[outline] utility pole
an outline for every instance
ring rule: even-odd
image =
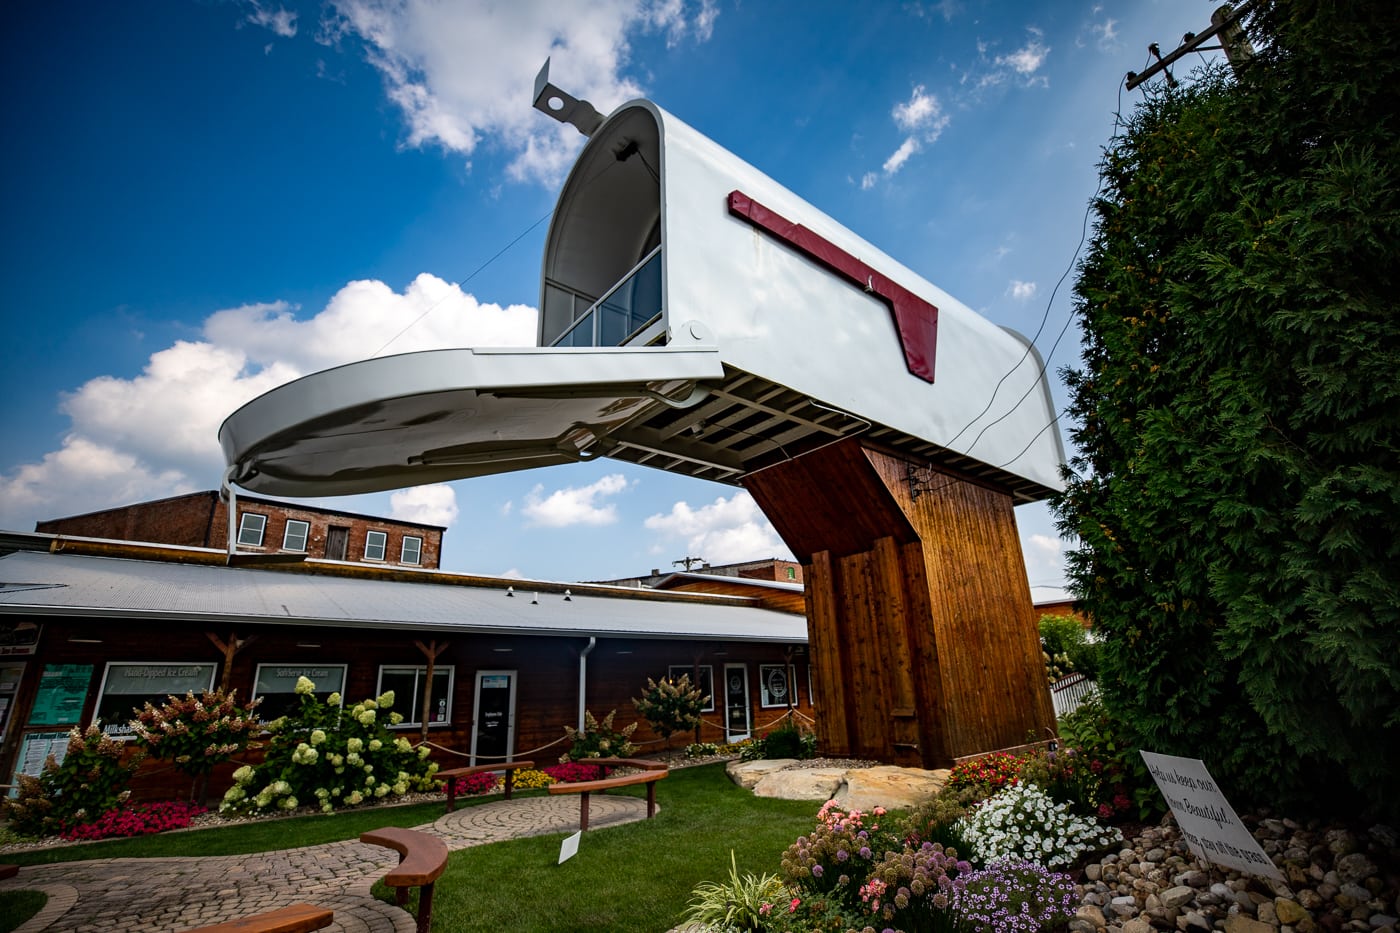
[[[673,565],[682,565],[686,571],[690,571],[694,565],[704,564],[704,557],[695,557],[687,556],[679,560],[673,561]]]
[[[1239,21],[1254,7],[1255,0],[1248,0],[1237,12],[1227,4],[1220,7],[1212,14],[1211,26],[1202,33],[1186,33],[1177,49],[1163,57],[1157,43],[1150,44],[1148,50],[1158,60],[1142,73],[1128,72],[1126,76],[1126,88],[1131,91],[1158,74],[1165,72],[1168,84],[1173,87],[1178,83],[1168,68],[1179,59],[1193,52],[1222,49],[1237,74],[1254,53]],[[1205,41],[1218,35],[1221,45],[1205,46]]]

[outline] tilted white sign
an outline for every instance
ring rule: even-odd
[[[1172,812],[1191,851],[1199,857],[1215,864],[1252,874],[1279,880],[1284,878],[1239,818],[1211,777],[1202,761],[1141,751],[1142,756]]]

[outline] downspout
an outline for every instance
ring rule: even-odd
[[[587,646],[580,652],[579,677],[577,729],[582,732],[585,726],[586,698],[586,682],[587,660],[588,656],[595,646],[597,641],[596,636],[590,636]]]
[[[234,467],[230,466],[225,473],[221,486],[222,497],[227,500],[226,563],[232,564],[232,558],[236,549],[237,505],[237,498],[233,481]]]

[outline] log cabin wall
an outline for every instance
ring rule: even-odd
[[[343,696],[347,705],[379,695],[382,666],[422,666],[426,659],[414,641],[448,643],[434,664],[454,670],[448,723],[430,725],[429,741],[442,748],[432,754],[444,767],[463,764],[471,748],[476,678],[481,671],[514,671],[516,678],[514,755],[549,765],[568,749],[563,726],[577,723],[579,658],[588,638],[491,634],[457,631],[398,631],[300,625],[253,625],[211,628],[194,621],[173,623],[121,618],[99,621],[46,617],[37,654],[29,659],[6,732],[0,767],[7,779],[14,770],[17,752],[25,733],[58,733],[93,721],[107,664],[115,662],[212,664],[215,687],[224,675],[224,656],[206,635],[243,641],[229,672],[229,684],[243,701],[253,692],[258,664],[316,667],[346,664]],[[633,738],[645,755],[694,742],[693,732],[674,735],[665,743],[637,713],[630,699],[640,694],[648,678],[663,678],[671,667],[709,666],[717,680],[727,664],[743,666],[748,678],[749,718],[755,734],[771,726],[787,709],[762,705],[761,666],[790,664],[796,676],[792,696],[796,711],[809,721],[813,712],[808,680],[806,647],[758,642],[600,637],[587,660],[587,708],[600,718],[616,708],[615,727],[638,722]],[[41,673],[46,666],[87,665],[91,670],[77,723],[28,724]],[[143,763],[132,788],[136,800],[172,799],[188,795],[191,781],[164,762],[152,759]],[[239,764],[261,761],[259,752],[249,752],[211,774],[210,799],[217,802]],[[704,717],[702,741],[725,742],[723,698]],[[403,726],[401,732],[416,743],[420,728]],[[407,698],[399,696],[394,708],[403,709]]]
[[[825,753],[945,768],[957,757],[1018,745],[1053,729],[1054,717],[1043,674],[1039,643],[1009,495],[950,475],[913,468],[921,493],[914,497],[909,462],[848,440],[749,475],[744,482],[787,544],[808,567],[807,588],[809,639],[818,704],[818,733]]]

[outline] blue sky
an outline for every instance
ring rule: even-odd
[[[0,368],[5,430],[0,457],[0,528],[31,530],[34,521],[219,485],[218,423],[242,402],[294,376],[370,355],[431,347],[533,343],[544,223],[581,138],[529,108],[534,74],[550,55],[554,82],[606,112],[631,97],[647,96],[997,323],[1034,335],[1049,310],[1038,345],[1055,369],[1077,359],[1074,327],[1050,350],[1069,317],[1071,276],[1052,303],[1049,296],[1073,258],[1126,71],[1142,69],[1150,41],[1172,49],[1184,32],[1204,29],[1214,4],[1185,0],[887,3],[626,0],[580,3],[202,1],[146,4],[32,3],[10,14],[2,41],[7,149],[0,267],[9,291]],[[606,461],[334,501],[335,506],[449,525],[443,562],[447,569],[563,580],[626,577],[694,555],[716,563],[789,553],[742,490]],[[1063,549],[1044,506],[1017,509],[1031,585],[1060,585]]]

